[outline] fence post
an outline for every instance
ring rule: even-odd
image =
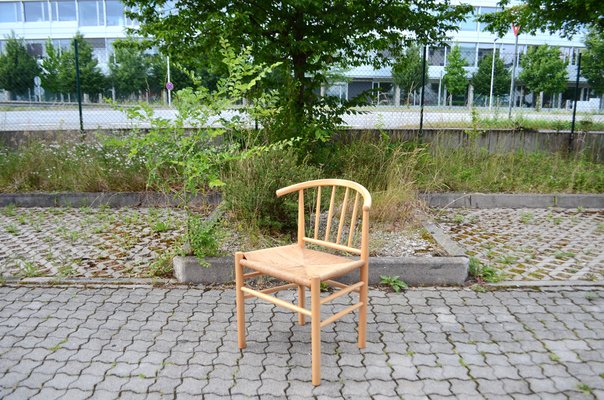
[[[578,59],[576,79],[575,90],[573,110],[571,128],[569,139],[569,146],[568,144],[569,153],[572,153],[573,150],[574,140],[575,125],[576,117],[577,104],[579,95],[579,83],[581,68],[581,57],[583,53],[579,52]]]
[[[78,104],[79,116],[80,132],[83,132],[83,125],[82,104],[81,88],[80,81],[79,55],[78,40],[74,38],[75,65],[76,92]]]
[[[422,83],[420,101],[420,117],[419,136],[420,141],[423,134],[423,127],[424,105],[424,101],[425,83],[426,67],[427,49],[427,45],[424,45],[423,51],[422,70]]]

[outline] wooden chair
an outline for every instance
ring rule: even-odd
[[[315,386],[320,384],[321,343],[320,332],[321,328],[359,308],[358,329],[358,348],[365,348],[368,292],[368,247],[369,213],[372,201],[369,192],[361,185],[352,181],[337,179],[322,179],[295,184],[276,191],[277,197],[298,191],[298,238],[296,244],[246,252],[236,252],[235,259],[238,345],[240,349],[246,348],[245,331],[245,309],[244,300],[253,296],[297,312],[299,324],[304,325],[306,315],[311,319],[312,382]],[[341,310],[325,320],[321,321],[321,305],[352,292],[358,293],[358,302]],[[267,275],[290,283],[264,290],[255,290],[244,285],[244,280],[263,275]],[[312,210],[309,216],[309,224],[313,227],[308,230],[312,237],[306,236],[305,221],[305,193],[314,189],[316,193],[314,204],[310,206]],[[270,295],[278,291],[298,287],[298,306],[289,302]],[[328,193],[331,186],[325,229],[321,233],[321,190],[326,187],[324,194]],[[356,284],[346,285],[333,279],[349,273],[359,269],[360,279]],[[321,285],[322,281],[339,290],[321,299]],[[342,206],[335,208],[336,192],[344,191]],[[357,260],[333,254],[334,250],[359,256]],[[311,301],[310,310],[305,307],[305,288],[309,288]],[[358,237],[357,231],[359,215],[361,228],[360,247],[353,247]],[[330,253],[309,249],[307,246],[332,249]],[[244,268],[248,268],[253,271],[244,273]],[[339,220],[334,225],[332,230],[334,219]],[[353,204],[348,203],[354,197]]]

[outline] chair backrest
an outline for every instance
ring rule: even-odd
[[[369,212],[372,201],[371,196],[367,189],[356,182],[340,179],[320,179],[296,184],[277,190],[277,197],[290,193],[298,191],[298,244],[302,247],[307,243],[318,245],[359,255],[364,260],[368,260],[368,246]],[[312,204],[309,215],[310,236],[307,236],[305,220],[305,207],[307,203]],[[324,198],[329,198],[329,206],[326,217],[326,221],[322,221],[322,203]],[[356,247],[359,226],[361,226],[360,245]],[[315,201],[305,203],[305,191],[308,198]],[[320,229],[322,222],[325,222],[324,228]],[[336,205],[336,198],[342,202]]]

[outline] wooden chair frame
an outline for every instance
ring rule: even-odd
[[[292,280],[277,271],[268,271],[247,260],[244,252],[236,252],[235,258],[236,293],[238,345],[240,349],[246,348],[245,331],[245,299],[256,297],[298,313],[298,323],[303,326],[307,315],[311,320],[312,380],[313,385],[319,385],[321,380],[320,374],[321,360],[321,342],[320,329],[355,310],[359,309],[358,328],[358,348],[364,348],[366,344],[366,334],[368,291],[368,259],[369,215],[372,199],[366,188],[355,182],[339,179],[321,179],[295,184],[276,191],[278,197],[294,192],[298,192],[298,248],[304,250],[306,242],[317,245],[354,254],[361,257],[354,264],[354,269],[326,278],[318,274],[310,276],[307,280]],[[313,237],[306,237],[305,229],[304,190],[317,188],[317,196]],[[320,306],[349,293],[358,293],[359,297],[358,301],[322,321]],[[254,290],[244,285],[244,281],[266,274],[292,283],[263,290]],[[332,186],[325,234],[324,238],[319,238],[319,230],[321,198],[321,188]],[[340,213],[337,233],[335,242],[329,240],[334,210],[335,195],[337,188],[346,188]],[[344,222],[348,207],[349,193],[356,191],[347,242],[341,245]],[[269,294],[296,287],[298,291],[298,301],[297,305],[270,295]],[[352,247],[354,234],[358,217],[358,204],[362,196],[362,207],[360,248]],[[346,285],[332,279],[349,273],[360,269],[360,279],[357,283]],[[338,290],[321,299],[321,281]],[[310,310],[305,306],[306,287],[310,288]],[[248,268],[253,271],[244,273],[244,268]]]

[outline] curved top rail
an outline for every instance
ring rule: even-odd
[[[363,210],[367,211],[371,208],[372,200],[370,193],[366,188],[358,183],[349,180],[339,179],[319,179],[299,183],[282,188],[277,190],[276,193],[278,197],[297,191],[320,186],[341,186],[353,189],[359,192],[363,197]]]

